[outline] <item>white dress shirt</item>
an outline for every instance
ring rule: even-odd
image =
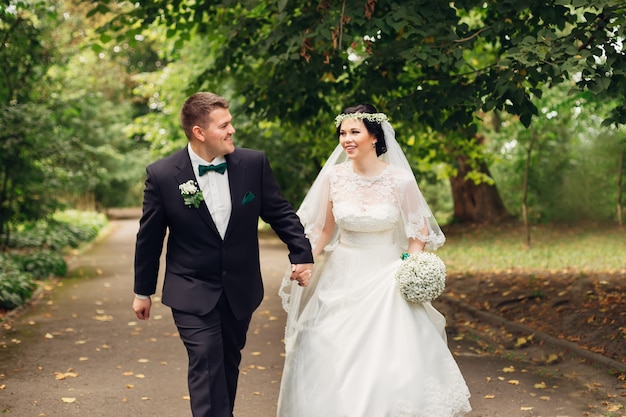
[[[223,240],[229,222],[232,209],[232,205],[228,177],[228,170],[222,174],[212,171],[207,172],[202,176],[199,175],[199,165],[216,165],[226,161],[224,156],[216,157],[210,162],[206,161],[199,156],[192,150],[190,145],[188,145],[188,150],[194,173],[210,213]]]

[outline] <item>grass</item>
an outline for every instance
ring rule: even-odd
[[[537,271],[564,271],[626,273],[626,228],[617,226],[581,225],[574,226],[554,225],[532,225],[531,230],[531,246],[527,247],[524,225],[512,224],[503,226],[454,226],[444,229],[447,239],[446,244],[436,252],[446,263],[448,273],[486,272],[523,270],[528,272]]]

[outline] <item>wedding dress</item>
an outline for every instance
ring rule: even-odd
[[[407,237],[418,237],[433,248],[440,246],[445,239],[438,226],[429,228],[428,236],[421,236],[431,214],[411,174],[390,163],[378,177],[362,177],[354,173],[350,161],[332,166],[319,180],[333,204],[333,213],[336,224],[336,239],[325,251],[323,262],[317,258],[311,285],[305,289],[293,286],[287,298],[291,305],[285,340],[286,355],[278,406],[278,417],[450,417],[461,416],[470,411],[468,388],[446,342],[444,317],[429,303],[415,304],[405,300],[395,286],[394,276],[402,261],[400,257]],[[417,196],[420,203],[411,205]]]

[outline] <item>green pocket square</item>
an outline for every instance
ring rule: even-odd
[[[247,192],[244,196],[241,203],[243,204],[241,205],[245,205],[249,203],[254,200],[255,196],[252,192]]]

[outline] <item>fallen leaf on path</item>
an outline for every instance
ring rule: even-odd
[[[544,383],[546,382],[540,382],[542,383],[538,383],[534,384],[534,388],[539,389],[544,389],[548,386]]]
[[[62,397],[61,400],[65,403],[74,403],[76,400],[76,398],[72,397]]]
[[[518,385],[520,384],[519,380],[509,380],[508,383],[512,385]]]
[[[495,395],[485,395],[484,398],[487,399],[494,399],[495,397]]]
[[[547,358],[545,362],[547,363],[545,364],[553,364],[557,363],[561,361],[561,357],[557,354],[550,354]]]
[[[64,380],[68,378],[75,378],[79,375],[78,374],[74,372],[71,369],[64,373],[60,372],[55,372],[55,379],[58,380]]]
[[[512,366],[507,367],[503,368],[503,372],[508,373],[513,373],[515,372],[515,368]]]
[[[513,346],[516,348],[520,348],[525,347],[529,344],[528,343],[527,339],[523,337],[519,337],[516,341],[515,345]]]
[[[520,407],[520,410],[523,411],[529,411],[533,410],[534,407],[524,406]]]

